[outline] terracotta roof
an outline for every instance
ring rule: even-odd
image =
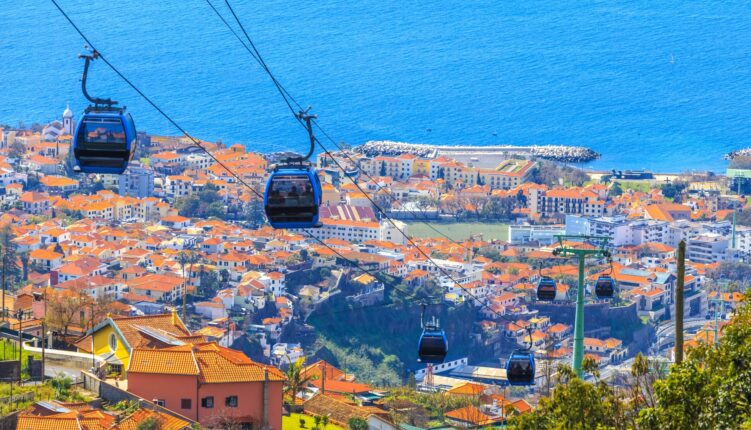
[[[115,420],[114,416],[98,410],[79,411],[73,410],[69,410],[65,412],[48,415],[33,415],[24,413],[19,415],[16,429],[23,430],[105,430],[110,429]]]
[[[173,314],[159,314],[157,315],[135,316],[115,316],[104,321],[100,326],[110,323],[117,327],[127,343],[132,348],[148,345],[155,345],[155,339],[151,334],[157,334],[161,337],[173,338],[190,335],[190,333],[177,315],[174,315],[176,324],[173,323]],[[76,343],[76,346],[84,350],[90,349],[91,341],[90,335],[88,335]],[[157,342],[161,346],[165,345],[161,342]]]
[[[32,259],[45,260],[52,260],[59,259],[64,257],[64,255],[56,252],[45,249],[37,249],[30,252],[28,256]]]
[[[264,370],[268,370],[270,381],[281,381],[285,380],[283,373],[274,367],[254,362],[241,352],[219,346],[215,343],[205,343],[170,347],[161,349],[153,349],[137,348],[133,350],[128,371],[130,373],[164,374],[177,375],[195,375],[199,377],[202,383],[217,383],[256,382],[264,380]]]
[[[139,424],[150,418],[155,418],[159,425],[159,430],[180,430],[192,428],[190,422],[173,416],[168,414],[146,409],[140,409],[121,421],[113,430],[137,430]]]
[[[350,404],[325,394],[318,394],[304,403],[303,407],[306,413],[316,415],[324,415],[329,416],[330,421],[338,425],[345,427],[348,425],[348,421],[352,418],[359,418],[367,420],[371,416],[376,415],[389,422],[387,412],[377,408],[361,407]]]
[[[461,395],[472,395],[470,396],[478,395],[485,391],[486,387],[482,385],[470,382],[468,382],[454,387],[447,391],[448,394]]]
[[[447,412],[444,416],[447,418],[464,422],[471,423],[477,426],[481,426],[493,423],[497,420],[485,414],[476,407],[471,405],[466,407]]]
[[[45,176],[40,179],[40,183],[48,187],[59,187],[78,186],[79,182],[73,179],[67,177],[48,175],[50,176]]]
[[[182,285],[183,281],[181,277],[173,274],[150,274],[139,277],[127,281],[128,286],[134,289],[139,289],[168,292],[178,288]]]

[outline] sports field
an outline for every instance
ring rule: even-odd
[[[453,240],[462,240],[466,239],[471,235],[475,235],[482,234],[485,240],[499,239],[504,241],[508,240],[508,224],[499,223],[461,222],[451,223],[431,223],[429,224]],[[408,222],[408,230],[410,235],[416,237],[443,237],[422,222]]]

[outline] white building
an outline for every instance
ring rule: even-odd
[[[118,177],[118,194],[141,198],[152,197],[154,193],[154,171],[134,165],[132,165],[122,174]]]
[[[730,237],[708,233],[691,238],[687,241],[686,252],[686,258],[693,262],[710,264],[710,263],[730,261],[736,261],[742,259],[739,251],[730,249]]]
[[[401,244],[408,242],[402,232],[408,235],[408,228],[406,224],[400,221],[394,220],[393,223],[387,220],[377,221],[363,221],[332,219],[321,219],[322,225],[320,228],[307,230],[312,234],[321,240],[333,238],[337,238],[356,243],[364,242],[370,240],[381,240]]]
[[[551,244],[557,241],[556,235],[561,235],[566,234],[566,227],[561,225],[533,225],[525,224],[523,225],[509,225],[508,230],[509,242],[514,245],[528,243],[534,241],[536,241],[542,244]]]

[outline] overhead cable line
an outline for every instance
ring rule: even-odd
[[[461,289],[478,304],[482,307],[484,307],[494,314],[508,321],[514,322],[514,321],[490,307],[488,304],[481,300],[460,283],[446,270],[435,262],[432,257],[428,254],[408,235],[391,218],[355,180],[353,183],[365,196],[378,211],[391,223],[393,227],[435,267],[457,287]],[[245,36],[254,54],[253,57],[266,72],[272,81],[292,113],[296,118],[296,112],[289,100],[300,106],[289,94],[273,74],[247,32],[244,26],[235,12],[228,0],[224,0],[225,3],[242,32]],[[315,138],[316,142],[327,155],[332,159],[342,172],[346,171],[326,147],[321,143],[319,139]],[[212,9],[218,14],[220,13],[212,5]],[[530,344],[532,340],[530,331]],[[221,19],[226,24],[227,20]],[[205,0],[210,4],[210,0]],[[247,45],[243,44],[248,50]]]
[[[277,89],[293,116],[296,116],[298,111],[303,110],[301,106],[279,81],[271,71],[258,50],[230,3],[225,0],[225,4],[243,33],[247,39],[247,43],[240,36],[222,14],[210,0],[205,0],[212,10],[233,35],[242,45],[245,49],[267,74]],[[399,199],[389,190],[385,187],[381,186],[372,176],[361,168],[358,162],[351,157],[331,136],[320,124],[317,120],[313,119],[313,123],[330,142],[337,147],[348,160],[378,188],[378,190],[387,194],[393,202],[401,203]],[[470,250],[463,244],[458,242],[429,223],[427,214],[423,211],[418,210],[417,212],[407,208],[407,211],[413,215],[418,213],[422,214],[422,219],[415,217],[433,231],[451,242],[465,249]],[[323,147],[322,143],[316,138],[318,145]],[[298,121],[304,128],[306,126],[298,119]],[[360,188],[360,191],[366,192]],[[328,156],[333,158],[329,153]]]
[[[111,63],[106,58],[101,52],[96,49],[89,39],[72,20],[68,14],[60,7],[56,0],[51,0],[52,2],[80,36],[81,36],[91,49],[98,53],[100,59],[137,93],[185,136],[191,140],[195,145],[208,155],[244,186],[262,200],[263,196],[229,167],[216,157],[195,138],[191,135],[162,109]],[[384,281],[378,273],[372,271],[357,262],[346,257],[334,248],[314,236],[308,230],[303,230],[308,236],[314,239],[330,250],[362,271],[372,276],[377,279],[385,285],[390,284],[396,290],[404,294],[410,294],[393,286],[393,282]]]
[[[229,2],[229,0],[224,0],[233,17],[245,36],[254,54],[256,54],[252,57],[256,59],[269,76],[292,113],[297,119],[295,110],[288,99],[289,94],[284,88],[264,61],[262,56],[253,42],[245,28]],[[446,270],[441,267],[409,236],[390,217],[356,181],[352,182],[366,197],[373,205],[392,225],[403,236],[429,261],[445,276],[451,280],[457,286],[463,288],[460,283],[453,278]],[[326,147],[321,143],[319,139],[315,138],[316,142],[343,172],[346,171]],[[483,303],[478,298],[468,291],[466,292],[479,303]],[[290,97],[293,102],[300,105]],[[218,13],[216,9],[212,7],[213,10]],[[206,0],[209,4],[211,0]]]
[[[138,94],[158,112],[198,147],[212,158],[218,164],[258,197],[262,199],[262,195],[251,186],[244,179],[234,172],[200,143],[200,141],[191,135],[153,101],[99,52],[89,39],[62,8],[56,0],[50,0],[91,49],[99,54],[99,58]],[[355,184],[403,236],[407,239],[437,268],[457,286],[462,289],[478,303],[500,317],[509,321],[514,321],[496,311],[478,298],[459,283],[418,246],[415,242],[400,229],[390,217],[355,183]],[[348,261],[353,262],[306,230],[307,235],[314,238],[341,257]],[[283,94],[281,87],[273,76],[268,67],[264,67],[281,93]],[[260,62],[265,65],[254,45],[250,42],[259,57]],[[317,143],[329,154],[328,150],[316,139]],[[531,331],[527,329],[530,336],[530,346],[532,341]],[[243,27],[243,33],[250,39]],[[227,0],[224,2],[231,8]],[[358,262],[356,266],[361,267]],[[288,106],[292,108],[288,101]],[[337,165],[342,167],[337,161]]]

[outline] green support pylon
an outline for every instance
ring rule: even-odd
[[[578,282],[576,302],[575,325],[574,340],[573,363],[573,367],[579,377],[582,376],[584,349],[584,297],[585,293],[584,288],[584,271],[585,253],[579,253],[578,258],[579,262],[578,275]]]
[[[601,236],[563,235],[556,235],[560,245],[554,252],[555,255],[568,256],[574,256],[578,258],[578,282],[576,300],[576,307],[574,333],[573,364],[573,369],[578,376],[582,378],[583,370],[584,344],[584,299],[585,293],[584,270],[586,257],[590,255],[597,256],[604,256],[609,254],[605,247],[610,238]],[[600,242],[600,247],[596,249],[590,249],[568,248],[563,242],[567,239],[572,239],[584,242]]]

